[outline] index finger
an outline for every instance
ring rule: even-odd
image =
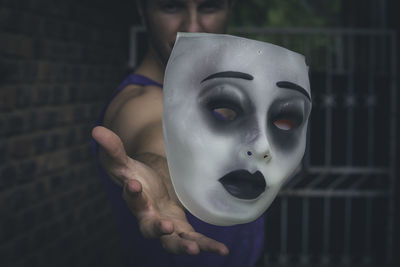
[[[197,243],[201,251],[212,252],[217,253],[223,256],[225,256],[229,254],[229,250],[226,246],[226,245],[197,232],[183,232],[178,235],[183,239],[193,241]]]

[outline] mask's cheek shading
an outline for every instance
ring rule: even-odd
[[[267,131],[270,138],[270,145],[285,153],[289,153],[295,150],[299,146],[303,136],[303,129],[308,116],[304,103],[297,101],[292,101],[278,101],[272,104],[267,115],[268,122],[267,123],[268,127]],[[285,123],[284,128],[279,124]]]
[[[246,138],[249,134],[249,129],[257,129],[257,124],[255,116],[255,108],[247,101],[238,99],[228,95],[212,95],[198,102],[197,110],[200,114],[201,121],[199,126],[203,126],[209,130],[212,134],[230,137],[234,135],[237,140],[238,144],[246,142]]]
[[[298,146],[300,142],[301,138],[301,133],[300,129],[292,130],[289,132],[282,132],[284,131],[277,129],[273,124],[269,124],[268,134],[270,137],[271,142],[271,146],[274,146],[276,150],[277,148],[285,153],[289,153],[295,150]]]
[[[237,144],[249,143],[250,139],[254,137],[252,136],[257,136],[259,132],[258,128],[257,121],[254,114],[238,114],[234,120],[226,120],[222,118],[210,109],[206,107],[201,107],[201,115],[202,123],[213,135],[218,136],[234,137],[237,141]]]

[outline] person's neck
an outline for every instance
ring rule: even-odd
[[[163,83],[165,69],[165,65],[163,64],[162,63],[156,55],[153,49],[150,48],[146,54],[143,60],[136,70],[135,69],[135,74],[139,74],[145,76],[150,79],[161,84]]]

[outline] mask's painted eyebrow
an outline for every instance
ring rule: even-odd
[[[252,80],[255,78],[251,75],[246,73],[234,71],[223,71],[225,72],[220,72],[212,74],[208,76],[201,81],[201,83],[207,80],[213,79],[216,78],[238,78],[248,80]]]
[[[287,81],[280,81],[276,83],[277,86],[281,88],[290,89],[297,91],[303,94],[307,97],[307,99],[311,101],[311,97],[309,93],[302,87],[301,86],[291,82]]]

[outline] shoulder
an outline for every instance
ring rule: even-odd
[[[134,154],[140,151],[152,152],[162,156],[163,152],[162,123],[162,88],[155,86],[138,86],[134,85],[125,87],[122,92],[115,97],[106,111],[104,122],[104,126],[115,132],[121,139],[128,154]]]
[[[107,109],[105,114],[104,121],[105,126],[110,126],[117,120],[126,119],[127,117],[138,116],[142,116],[146,113],[153,113],[156,111],[162,111],[162,89],[159,87],[151,85],[144,86],[136,85],[127,85],[111,102]]]

